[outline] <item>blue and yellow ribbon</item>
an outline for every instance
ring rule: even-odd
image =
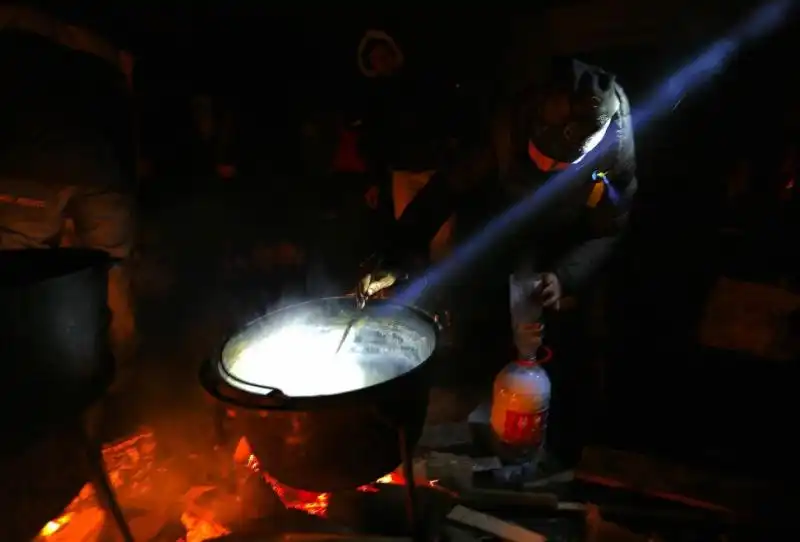
[[[598,170],[592,171],[592,180],[595,181],[586,203],[587,207],[594,208],[599,204],[606,192],[608,192],[608,196],[612,203],[616,204],[620,198],[613,186],[610,182],[606,172]]]

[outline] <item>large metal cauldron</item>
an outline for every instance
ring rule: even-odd
[[[3,365],[5,387],[1,404],[0,429],[4,444],[0,447],[0,508],[3,512],[0,530],[1,540],[30,540],[46,522],[58,515],[89,479],[86,442],[82,428],[82,415],[90,405],[103,395],[113,377],[114,362],[108,344],[107,272],[113,261],[105,252],[65,249],[61,250],[18,250],[0,251],[0,359]]]
[[[4,394],[4,407],[20,406],[20,398],[26,398],[25,412],[40,418],[65,417],[78,413],[102,395],[113,378],[114,364],[108,338],[110,314],[107,304],[108,271],[114,260],[104,252],[78,249],[56,249],[52,250],[16,250],[0,251],[0,349],[5,381],[13,384],[12,394]],[[5,424],[16,424],[23,430],[31,426],[30,418],[18,424],[19,417],[2,421],[2,431],[10,428]]]
[[[295,488],[321,492],[356,488],[393,471],[401,462],[402,456],[398,435],[402,429],[408,445],[415,445],[420,436],[427,409],[429,386],[426,367],[435,349],[438,329],[433,318],[413,308],[375,300],[359,312],[352,298],[338,297],[323,299],[292,306],[263,316],[229,339],[218,357],[205,363],[201,371],[201,380],[206,390],[235,412],[234,423],[248,439],[265,470],[281,482]],[[338,354],[336,350],[346,329],[353,318],[358,318]]]

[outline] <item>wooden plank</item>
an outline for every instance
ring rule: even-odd
[[[576,472],[576,478],[591,483],[633,491],[649,496],[680,503],[689,506],[726,513],[736,510],[750,510],[753,503],[770,490],[769,484],[759,480],[728,476],[714,472],[708,472],[637,453],[588,446],[584,451]]]
[[[447,515],[447,519],[466,525],[470,526],[512,542],[545,542],[546,538],[538,533],[524,528],[498,519],[492,516],[475,511],[460,505],[458,505]]]

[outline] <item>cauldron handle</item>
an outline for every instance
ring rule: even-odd
[[[246,386],[257,388],[267,393],[259,394],[262,398],[267,398],[276,402],[271,407],[277,409],[281,409],[285,407],[285,401],[291,398],[277,388],[261,385],[257,385],[238,378],[228,372],[222,364],[214,364],[211,360],[207,360],[202,366],[199,375],[202,385],[207,391],[218,399],[242,407],[247,407],[251,405],[232,394],[228,394],[224,392],[224,381],[215,369],[224,372],[227,377]]]

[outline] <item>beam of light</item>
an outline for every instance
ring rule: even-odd
[[[403,304],[415,304],[426,290],[436,288],[459,270],[473,263],[487,252],[501,237],[513,234],[518,227],[562,196],[569,193],[569,189],[585,181],[587,175],[595,176],[597,172],[589,173],[585,165],[593,160],[584,160],[555,176],[492,221],[479,232],[457,247],[448,258],[431,267],[419,278],[406,285],[395,297],[396,301]],[[786,20],[793,7],[794,0],[777,0],[760,7],[740,24],[670,76],[632,114],[634,125],[641,127],[672,108],[684,95],[708,82],[713,75],[720,73],[736,51],[749,42],[758,39],[775,30]],[[608,137],[593,153],[606,152],[613,143],[613,138]],[[607,187],[611,186],[604,178]]]

